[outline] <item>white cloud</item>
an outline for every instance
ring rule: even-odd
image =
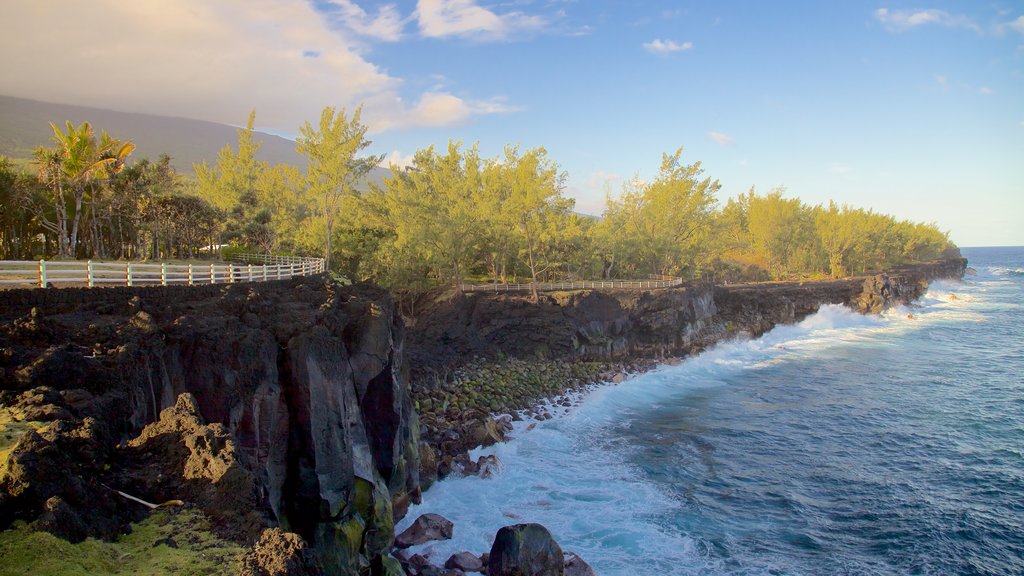
[[[523,109],[509,105],[501,98],[473,101],[468,101],[448,93],[440,92],[428,92],[423,94],[412,107],[405,106],[400,99],[395,103],[374,101],[367,104],[368,111],[384,108],[388,113],[374,114],[378,119],[371,127],[371,132],[381,132],[395,127],[410,128],[438,127],[464,124],[472,117],[478,115],[518,112]]]
[[[1008,24],[1010,28],[1011,28],[1024,35],[1024,16],[1020,16]]]
[[[987,87],[981,87],[978,89],[978,93],[986,96],[994,94],[993,90]]]
[[[405,105],[399,93],[403,83],[363,57],[360,43],[353,32],[337,26],[308,3],[273,0],[179,0],[66,2],[61,0],[6,0],[0,27],[0,51],[20,56],[5,60],[0,78],[0,94],[132,112],[150,113],[237,124],[255,107],[258,128],[293,135],[305,120],[316,121],[324,105],[353,108],[365,102],[363,118],[372,131],[463,122],[476,115],[513,111],[512,107],[497,98],[475,102],[436,90],[413,96],[414,106]],[[335,4],[348,10],[353,22],[361,21],[363,33],[383,39],[396,32],[393,8],[383,7],[371,18],[344,0]]]
[[[643,47],[648,51],[655,54],[663,55],[681,51],[689,50],[693,48],[693,43],[688,41],[680,44],[672,40],[666,40],[656,39],[650,42],[643,43]]]
[[[542,29],[548,22],[544,17],[527,15],[520,12],[511,12],[499,14],[476,4],[475,0],[418,0],[416,14],[422,35],[426,37],[439,38],[452,36],[469,37],[484,40],[502,40],[518,32]]]
[[[981,33],[981,28],[968,17],[961,15],[952,15],[942,10],[935,9],[913,10],[890,10],[886,8],[878,8],[873,15],[889,32],[903,32],[919,26],[930,24],[954,28],[966,28]]]
[[[376,17],[371,18],[369,14],[357,4],[350,0],[329,0],[325,3],[334,10],[323,10],[329,14],[336,11],[343,25],[359,34],[384,41],[399,41],[405,24],[397,7],[392,4],[386,4],[378,7]]]
[[[717,143],[721,145],[731,145],[734,141],[731,137],[723,133],[715,131],[710,131],[707,135],[710,139]]]
[[[385,157],[380,164],[381,167],[388,168],[393,166],[397,168],[407,168],[412,166],[415,154],[403,155],[399,150],[394,150]]]

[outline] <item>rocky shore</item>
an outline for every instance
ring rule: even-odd
[[[464,466],[462,455],[469,448],[499,440],[487,427],[495,415],[521,413],[525,417],[543,419],[551,417],[541,406],[562,406],[572,401],[565,396],[605,382],[619,382],[628,376],[695,354],[716,343],[733,338],[757,337],[778,325],[798,322],[826,304],[841,304],[863,313],[878,313],[891,306],[910,303],[924,295],[930,281],[940,278],[962,278],[967,262],[956,253],[943,260],[895,269],[884,274],[825,281],[744,284],[731,286],[693,285],[659,291],[582,291],[542,294],[540,302],[533,303],[526,294],[473,292],[419,305],[421,312],[407,324],[407,346],[411,369],[411,390],[420,418],[422,439],[435,451],[441,475]],[[430,470],[424,470],[424,480],[432,478]]]
[[[476,293],[431,299],[404,323],[390,296],[370,286],[340,287],[323,278],[196,288],[73,289],[0,292],[0,531],[0,553],[17,549],[22,562],[60,541],[110,574],[127,569],[126,532],[163,535],[173,525],[178,532],[153,539],[152,550],[168,550],[186,566],[217,555],[220,573],[269,574],[458,574],[476,570],[505,575],[546,557],[542,573],[588,574],[585,561],[561,551],[545,530],[523,525],[497,537],[486,558],[472,553],[456,559],[426,559],[402,554],[392,527],[431,482],[448,474],[492,474],[494,463],[468,460],[468,449],[503,440],[511,417],[546,419],[586,389],[695,353],[723,339],[761,334],[777,324],[795,322],[830,302],[870,313],[920,297],[931,279],[962,276],[967,262],[953,254],[944,260],[866,277],[820,282],[724,286],[694,285],[659,291],[549,293],[533,304],[526,295]]]

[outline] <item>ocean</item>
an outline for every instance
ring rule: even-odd
[[[665,366],[621,383],[598,388],[550,421],[517,423],[513,441],[472,453],[497,455],[503,465],[495,478],[451,478],[433,485],[398,527],[400,531],[422,512],[438,512],[456,523],[454,539],[413,548],[441,565],[454,551],[486,552],[500,526],[535,521],[549,528],[563,549],[580,554],[600,575],[919,575],[1024,575],[1024,248],[979,248],[962,250],[976,273],[958,281],[935,281],[919,303],[867,317],[838,306],[826,306],[797,325],[779,326],[759,339],[725,342],[676,366]]]

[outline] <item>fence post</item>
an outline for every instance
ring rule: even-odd
[[[133,285],[132,284],[131,263],[129,262],[127,263],[126,264],[126,284],[129,288]]]
[[[248,265],[248,281],[251,282],[253,281],[252,265],[250,262]]]
[[[228,268],[228,279],[229,283],[235,283],[234,265],[235,264],[229,263],[227,264]]]
[[[167,285],[166,269],[166,262],[161,262],[161,283],[162,287]]]
[[[46,262],[43,258],[39,261],[38,274],[38,280],[40,288],[44,288],[47,286],[46,273]]]
[[[215,284],[215,264],[211,262],[210,267],[210,283],[211,285]]]
[[[187,279],[188,285],[191,286],[193,285],[193,267],[191,263],[188,264],[187,274],[188,278]]]
[[[264,262],[261,267],[262,271],[263,281],[266,281],[268,276],[268,265]]]
[[[90,288],[94,287],[94,274],[93,263],[91,259],[87,261],[87,284]]]

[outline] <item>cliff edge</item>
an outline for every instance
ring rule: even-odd
[[[285,282],[188,288],[74,289],[0,292],[0,407],[5,442],[0,453],[0,529],[19,519],[75,542],[90,537],[111,539],[147,513],[147,507],[126,496],[156,504],[181,501],[206,513],[218,533],[249,546],[270,526],[299,534],[312,548],[311,563],[329,572],[354,573],[391,549],[394,521],[419,494],[418,422],[408,391],[402,322],[386,292],[371,287],[342,287],[324,278],[303,278]]]

